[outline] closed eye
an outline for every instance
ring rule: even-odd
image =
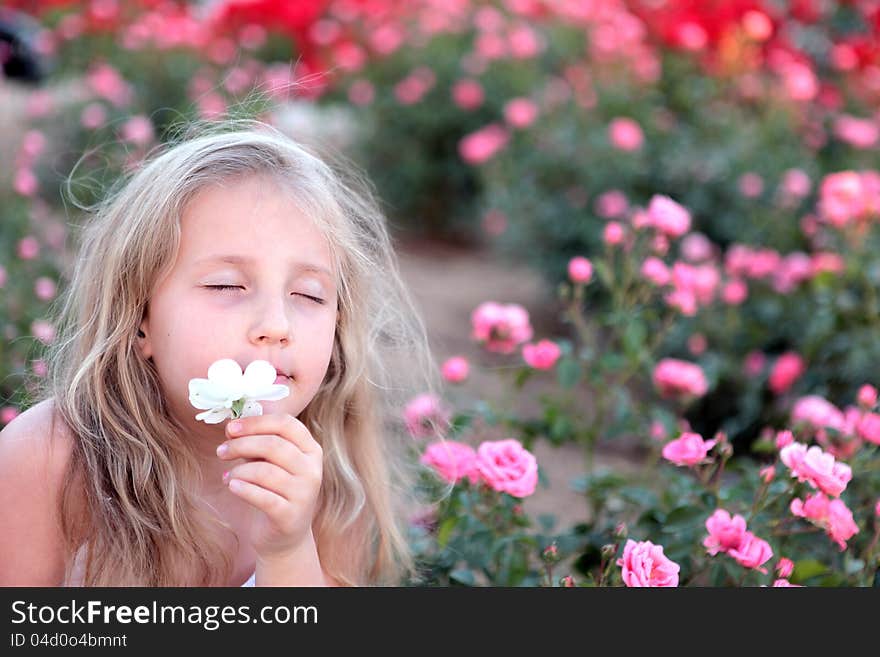
[[[231,285],[211,285],[205,286],[209,289],[225,290],[244,289],[243,286]],[[298,293],[293,293],[298,295],[309,299],[319,304],[323,304],[326,302],[324,300],[316,297],[304,294]]]

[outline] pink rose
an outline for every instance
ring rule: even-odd
[[[127,141],[137,146],[147,146],[154,138],[154,131],[152,123],[146,116],[140,115],[136,115],[127,120],[122,126],[121,133],[123,140]]]
[[[858,435],[865,440],[875,444],[880,445],[880,414],[869,412],[865,412],[858,421],[857,426]]]
[[[757,197],[762,193],[764,186],[763,180],[759,175],[752,172],[747,172],[740,177],[738,183],[739,189],[742,195],[747,198],[753,198]]]
[[[471,110],[476,109],[483,104],[483,86],[475,80],[469,78],[464,80],[459,80],[452,89],[452,97],[456,105],[465,110]]]
[[[627,587],[677,587],[679,582],[679,574],[680,566],[666,557],[663,552],[663,546],[655,545],[650,541],[637,542],[629,538],[624,548],[623,557],[617,560],[617,565],[622,567],[622,579]]]
[[[409,433],[415,438],[421,438],[431,436],[444,431],[448,425],[450,418],[450,412],[436,395],[426,393],[417,396],[408,403],[404,411],[405,422]]]
[[[657,257],[651,256],[645,260],[641,268],[641,275],[656,286],[663,286],[669,283],[671,279],[671,274],[665,263]]]
[[[701,436],[695,433],[683,433],[681,437],[666,444],[662,451],[663,457],[675,464],[679,466],[689,466],[697,464],[704,460],[711,449],[716,443],[716,440],[704,441]]]
[[[792,574],[794,567],[794,563],[789,559],[784,557],[779,560],[776,566],[776,571],[779,577],[784,578],[788,578]]]
[[[798,498],[793,499],[790,505],[790,509],[793,515],[804,518],[825,530],[828,535],[837,543],[841,551],[846,550],[846,541],[860,531],[853,519],[852,513],[840,499],[829,500],[821,491],[807,496],[805,502]]]
[[[537,106],[532,100],[525,98],[516,98],[511,100],[505,105],[504,110],[505,119],[509,125],[515,128],[524,128],[530,126],[536,119],[538,115],[538,110]]]
[[[490,159],[507,144],[509,137],[507,130],[498,124],[491,124],[477,131],[465,136],[459,143],[459,154],[466,163],[474,165],[482,164]]]
[[[33,260],[38,256],[40,249],[39,243],[36,237],[29,235],[19,240],[17,247],[17,253],[19,258],[23,260]]]
[[[873,120],[867,119],[861,119],[848,115],[840,115],[835,121],[834,126],[834,133],[840,140],[860,149],[865,149],[870,148],[875,145],[880,137],[880,130]]]
[[[772,587],[802,587],[799,585],[791,584],[788,579],[781,578],[774,580]]]
[[[35,294],[39,300],[47,301],[51,299],[55,296],[57,289],[55,281],[53,279],[46,277],[40,277],[35,281],[34,290]]]
[[[761,351],[751,351],[746,355],[743,366],[743,369],[747,376],[754,377],[758,376],[763,369],[766,362],[766,357]]]
[[[878,390],[869,384],[865,384],[859,389],[857,398],[860,406],[869,409],[873,408],[877,404],[878,396]]]
[[[520,442],[514,439],[508,439],[497,441],[485,441],[479,445],[475,462],[476,468],[482,478],[492,489],[522,498],[534,493],[538,479],[538,469],[536,459],[530,452],[523,448]]]
[[[54,325],[47,321],[43,320],[35,320],[31,325],[31,334],[43,343],[47,345],[53,342],[56,336],[56,330]]]
[[[21,413],[16,407],[10,406],[5,406],[0,409],[0,423],[5,425],[9,423],[16,417]]]
[[[476,452],[471,446],[455,441],[448,440],[432,443],[427,447],[420,461],[425,464],[433,467],[443,479],[450,483],[456,483],[467,477],[473,484],[479,480],[479,474],[476,468]]]
[[[506,354],[512,353],[518,345],[531,339],[533,331],[529,321],[529,316],[525,309],[516,304],[510,304],[504,305],[493,302],[484,302],[474,310],[471,316],[472,324],[472,338],[484,344],[487,350]]]
[[[624,193],[617,189],[607,191],[598,196],[596,200],[596,213],[601,217],[605,219],[618,218],[623,216],[629,208],[629,203]]]
[[[819,209],[822,218],[835,227],[840,228],[854,221],[861,220],[878,211],[878,191],[875,177],[869,172],[843,171],[827,175],[823,180],[820,187]]]
[[[592,263],[587,258],[580,256],[576,256],[569,261],[568,268],[568,273],[571,280],[576,283],[587,283],[592,279],[593,271]]]
[[[441,370],[443,378],[450,383],[459,383],[463,381],[468,377],[469,371],[469,363],[466,358],[459,356],[448,358],[443,364]]]
[[[772,558],[773,554],[771,547],[767,542],[757,537],[750,532],[746,532],[740,545],[731,550],[727,553],[736,560],[743,567],[755,569],[762,573],[766,573],[767,569],[760,566]]]
[[[617,222],[609,222],[605,227],[603,234],[603,239],[606,244],[610,246],[614,246],[620,244],[624,238],[624,230],[622,225]]]
[[[37,178],[29,168],[22,167],[17,170],[14,178],[13,187],[16,192],[21,195],[27,197],[32,197],[37,193],[39,184]]]
[[[634,151],[640,149],[644,141],[644,136],[640,125],[635,121],[629,118],[615,118],[610,122],[608,131],[610,143],[616,148],[625,151]]]
[[[793,384],[804,372],[806,368],[804,361],[799,355],[793,352],[787,352],[779,357],[771,370],[768,381],[768,385],[773,392],[778,395],[783,393],[790,389]]]
[[[543,370],[549,370],[554,366],[561,354],[561,349],[557,344],[549,340],[542,340],[535,344],[527,344],[523,346],[523,357],[526,363],[533,368]]]
[[[791,198],[803,198],[810,192],[811,186],[811,182],[807,173],[800,169],[790,169],[785,172],[781,185],[782,190],[785,195]]]
[[[714,555],[720,552],[726,552],[739,546],[746,533],[746,522],[743,516],[737,514],[733,516],[723,509],[717,509],[706,521],[705,525],[709,535],[704,539],[703,544],[709,554]]]
[[[703,262],[710,259],[713,253],[713,249],[712,242],[705,235],[695,232],[689,234],[684,237],[681,243],[681,252],[684,259],[690,262],[695,263]]]
[[[802,443],[794,442],[780,450],[780,457],[783,462],[791,471],[791,476],[796,477],[802,482],[806,481],[814,488],[834,497],[838,497],[845,489],[851,478],[851,468],[846,464],[836,462],[834,456],[825,452],[818,446],[808,447]]]
[[[843,413],[835,406],[820,396],[810,395],[798,399],[792,411],[792,422],[806,422],[816,429],[827,428],[843,431],[845,427],[845,418]]]
[[[667,196],[655,195],[650,201],[647,212],[652,226],[662,233],[672,238],[678,238],[689,231],[691,223],[691,217],[688,210]]]
[[[777,449],[781,449],[794,442],[794,438],[792,432],[788,430],[782,430],[777,433],[775,439],[775,445]]]
[[[653,371],[653,383],[663,397],[678,395],[687,395],[699,397],[705,394],[708,389],[708,383],[702,370],[698,365],[675,359],[668,358],[660,361]]]

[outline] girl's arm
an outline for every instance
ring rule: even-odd
[[[70,453],[70,443],[63,440],[53,440],[51,433],[51,404],[43,401],[19,415],[0,432],[0,586],[61,586],[64,572],[64,560],[59,512],[59,495],[60,487]]]

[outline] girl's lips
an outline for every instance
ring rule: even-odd
[[[276,384],[282,384],[287,385],[289,382],[289,378],[283,374],[279,374],[276,378],[274,382]]]

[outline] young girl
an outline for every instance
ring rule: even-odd
[[[49,371],[37,402],[0,433],[0,585],[161,586],[385,585],[402,583],[413,571],[406,533],[414,501],[414,460],[408,457],[402,407],[414,392],[435,390],[439,379],[422,322],[400,276],[387,226],[367,183],[347,166],[334,166],[264,123],[235,121],[183,139],[149,159],[84,225],[78,260],[59,306],[58,335],[48,354]],[[188,395],[188,380],[206,375],[209,365],[222,358],[233,358],[242,369],[258,358],[272,363],[291,392],[285,399],[261,402],[263,415],[243,418],[241,429],[198,421]]]

